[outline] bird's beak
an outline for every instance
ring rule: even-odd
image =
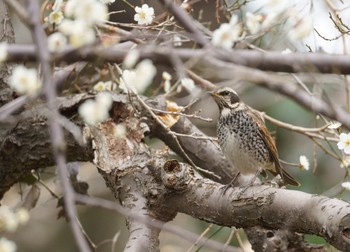
[[[207,91],[207,94],[211,95],[213,97],[218,97],[218,94],[214,91]]]

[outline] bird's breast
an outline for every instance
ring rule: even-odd
[[[268,150],[259,132],[258,126],[250,116],[243,111],[237,111],[239,112],[229,114],[225,116],[221,115],[218,122],[217,134],[219,143],[227,159],[239,170],[244,174],[249,173],[253,173],[261,167],[272,161]]]

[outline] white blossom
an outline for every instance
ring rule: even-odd
[[[105,81],[107,82],[100,81],[94,85],[93,89],[100,92],[103,91],[114,91],[116,88],[116,84],[111,81]]]
[[[195,89],[195,84],[193,80],[189,78],[182,78],[180,84],[181,82],[181,86],[183,87],[189,92],[193,91],[194,87]]]
[[[63,50],[66,47],[67,43],[67,39],[63,34],[59,32],[56,32],[52,34],[48,37],[48,49],[52,52],[59,52]]]
[[[349,190],[350,190],[350,182],[343,182],[341,185],[344,189]]]
[[[15,252],[17,250],[17,246],[14,242],[7,239],[3,237],[1,237],[0,240],[0,252]]]
[[[182,46],[182,40],[180,36],[174,35],[173,40],[173,45],[176,47]]]
[[[76,0],[68,0],[65,7],[65,15],[87,23],[88,24],[93,24],[106,20],[108,16],[108,10],[107,6],[100,1],[96,0],[86,0],[82,1]]]
[[[303,155],[302,154],[299,158],[300,168],[302,170],[309,170],[309,161],[307,157]]]
[[[168,72],[165,71],[162,73],[162,77],[164,81],[163,86],[165,94],[166,92],[167,94],[170,90],[171,86],[171,82],[170,82],[172,78],[172,77]]]
[[[8,44],[5,42],[1,42],[0,45],[0,63],[6,60],[8,56]]]
[[[4,205],[0,207],[0,231],[5,231],[12,232],[16,231],[17,228],[19,224],[19,222],[15,214],[9,207]]]
[[[25,94],[32,94],[36,93],[40,90],[41,84],[41,82],[38,76],[37,70],[35,69],[29,69],[22,65],[19,65],[14,68],[9,80],[9,84],[17,93],[22,95]]]
[[[231,20],[230,24],[226,23],[221,24],[220,27],[213,32],[212,40],[212,44],[215,46],[220,47],[226,49],[231,49],[235,41],[237,41],[241,32],[241,27],[238,23],[237,25],[236,17],[234,15],[231,19]]]
[[[80,34],[76,33],[69,36],[69,43],[75,48],[77,48],[94,43],[94,42],[96,39],[96,37],[93,29],[92,28],[88,28],[86,31]]]
[[[123,66],[126,68],[130,68],[134,67],[138,60],[140,55],[138,50],[133,50],[133,49],[129,51],[126,56],[123,62]]]
[[[95,99],[98,106],[102,108],[107,108],[109,110],[111,107],[113,102],[111,94],[107,92],[102,92],[98,94]]]
[[[137,93],[137,92],[134,86],[135,81],[134,81],[136,78],[136,74],[135,70],[124,70],[121,75],[119,88],[123,90],[124,92],[128,92],[128,90],[129,88],[132,92]]]
[[[75,29],[77,25],[83,25],[79,23],[81,22],[79,21],[75,21],[67,19],[64,19],[58,27],[58,31],[59,31],[65,35],[67,35],[67,36],[73,33],[74,33],[74,29]]]
[[[239,19],[237,15],[232,15],[230,19],[229,24],[233,27],[239,24]]]
[[[350,154],[350,133],[346,134],[347,133],[342,133],[339,135],[339,139],[340,139],[338,143],[337,144],[339,150],[343,150],[345,154]]]
[[[136,5],[135,10],[136,14],[134,16],[134,20],[140,25],[148,25],[152,23],[154,16],[154,9],[146,4],[143,4],[141,7],[137,6]]]
[[[80,0],[68,0],[65,5],[65,9],[64,11],[66,16],[69,17],[73,17],[75,10],[75,9],[79,7],[79,4]]]
[[[112,105],[112,98],[110,94],[105,92],[101,92],[96,95],[96,99],[92,100],[90,99],[86,101],[79,107],[78,111],[80,115],[87,124],[92,125],[105,121],[109,116],[109,111]]]
[[[262,15],[259,14],[257,15],[252,14],[254,13],[248,12],[246,14],[246,25],[251,35],[252,33],[253,35],[257,33],[261,30],[262,22],[263,18]]]
[[[115,2],[115,0],[98,0],[101,2],[105,4],[111,4]]]
[[[61,11],[53,11],[53,13],[52,11],[46,19],[45,17],[45,22],[49,22],[51,24],[59,25],[62,21],[64,19],[63,12]]]
[[[82,46],[92,44],[96,39],[95,33],[93,29],[85,22],[81,20],[73,20],[75,21],[68,20],[64,20],[58,28],[58,30],[68,37],[69,43],[72,47],[77,48],[81,47]]]
[[[122,77],[120,81],[120,85],[119,87],[125,91],[127,91],[128,87],[131,91],[138,93],[143,93],[151,83],[151,82],[156,74],[156,68],[153,64],[151,60],[146,59],[142,61],[136,66],[135,70],[124,70],[122,74]]]
[[[15,214],[17,219],[20,225],[21,224],[26,224],[29,220],[30,216],[28,210],[24,208],[21,208],[17,210]]]
[[[297,41],[302,39],[309,35],[313,29],[312,18],[309,16],[307,16],[303,18],[296,21],[296,22],[292,27],[288,34],[290,39],[294,41]]]
[[[57,25],[61,23],[64,18],[63,11],[62,13],[63,0],[56,0],[53,5],[52,7],[52,11],[49,15],[49,16],[45,18],[45,22],[50,22],[48,23],[53,24]]]
[[[73,16],[77,19],[81,19],[90,24],[93,24],[106,20],[108,16],[108,9],[106,5],[96,0],[83,0],[85,1],[80,1],[78,6],[75,8]]]

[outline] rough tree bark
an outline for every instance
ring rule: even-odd
[[[253,186],[242,194],[240,188],[231,188],[224,196],[220,189],[222,184],[204,178],[195,172],[188,164],[166,160],[167,153],[163,151],[152,151],[143,141],[143,136],[157,122],[153,121],[142,107],[135,99],[132,107],[127,97],[114,94],[113,98],[114,102],[110,120],[96,128],[92,127],[85,131],[85,138],[95,142],[95,162],[100,172],[117,199],[133,213],[144,212],[144,215],[164,221],[170,221],[179,211],[197,218],[222,225],[249,228],[258,226],[270,229],[284,229],[295,232],[320,235],[340,250],[349,250],[348,234],[350,210],[350,205],[344,201],[311,195],[297,191],[274,188],[270,186]],[[39,104],[29,112],[25,111],[18,115],[23,119],[13,124],[12,136],[0,141],[12,145],[11,160],[4,159],[9,148],[1,148],[0,171],[0,178],[9,185],[15,183],[20,174],[24,175],[32,169],[37,169],[54,163],[51,157],[49,141],[33,141],[29,147],[35,150],[21,156],[13,154],[27,150],[29,137],[48,134],[42,127],[32,127],[31,124],[46,126],[45,113],[46,108]],[[146,251],[153,251],[158,245],[158,229],[128,218],[128,225],[131,235],[127,247],[130,251],[137,248]],[[191,154],[198,157],[192,161],[208,171],[217,162],[223,158],[214,144],[207,140],[204,145],[199,144],[201,151],[197,150]],[[86,99],[91,98],[91,95],[78,95],[57,100],[61,115],[74,120],[78,120],[76,116],[78,106]],[[71,135],[67,138],[72,152],[69,157],[76,160],[92,161],[92,150],[88,147],[80,147]],[[188,134],[194,131],[198,134],[203,134],[185,118],[181,118],[171,129],[179,133]],[[277,247],[306,250],[307,245],[297,236],[291,240],[278,243]],[[128,130],[124,139],[115,138],[113,130],[118,123],[124,123]],[[164,109],[165,101],[160,98],[148,103],[160,109]],[[192,148],[195,143],[182,143],[186,151]],[[165,137],[161,137],[170,146],[175,145]],[[217,155],[208,155],[208,149],[213,152],[216,148]],[[24,168],[18,165],[26,163],[33,166]],[[159,130],[153,130],[153,134],[163,135]],[[189,138],[182,138],[195,142],[200,140]],[[15,134],[18,127],[22,130],[20,134]],[[263,243],[255,239],[254,243]],[[30,120],[25,115],[32,115]],[[139,110],[137,114],[135,108]]]

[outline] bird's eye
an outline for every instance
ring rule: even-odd
[[[222,91],[221,94],[223,96],[228,96],[229,94],[229,92],[227,91]]]

